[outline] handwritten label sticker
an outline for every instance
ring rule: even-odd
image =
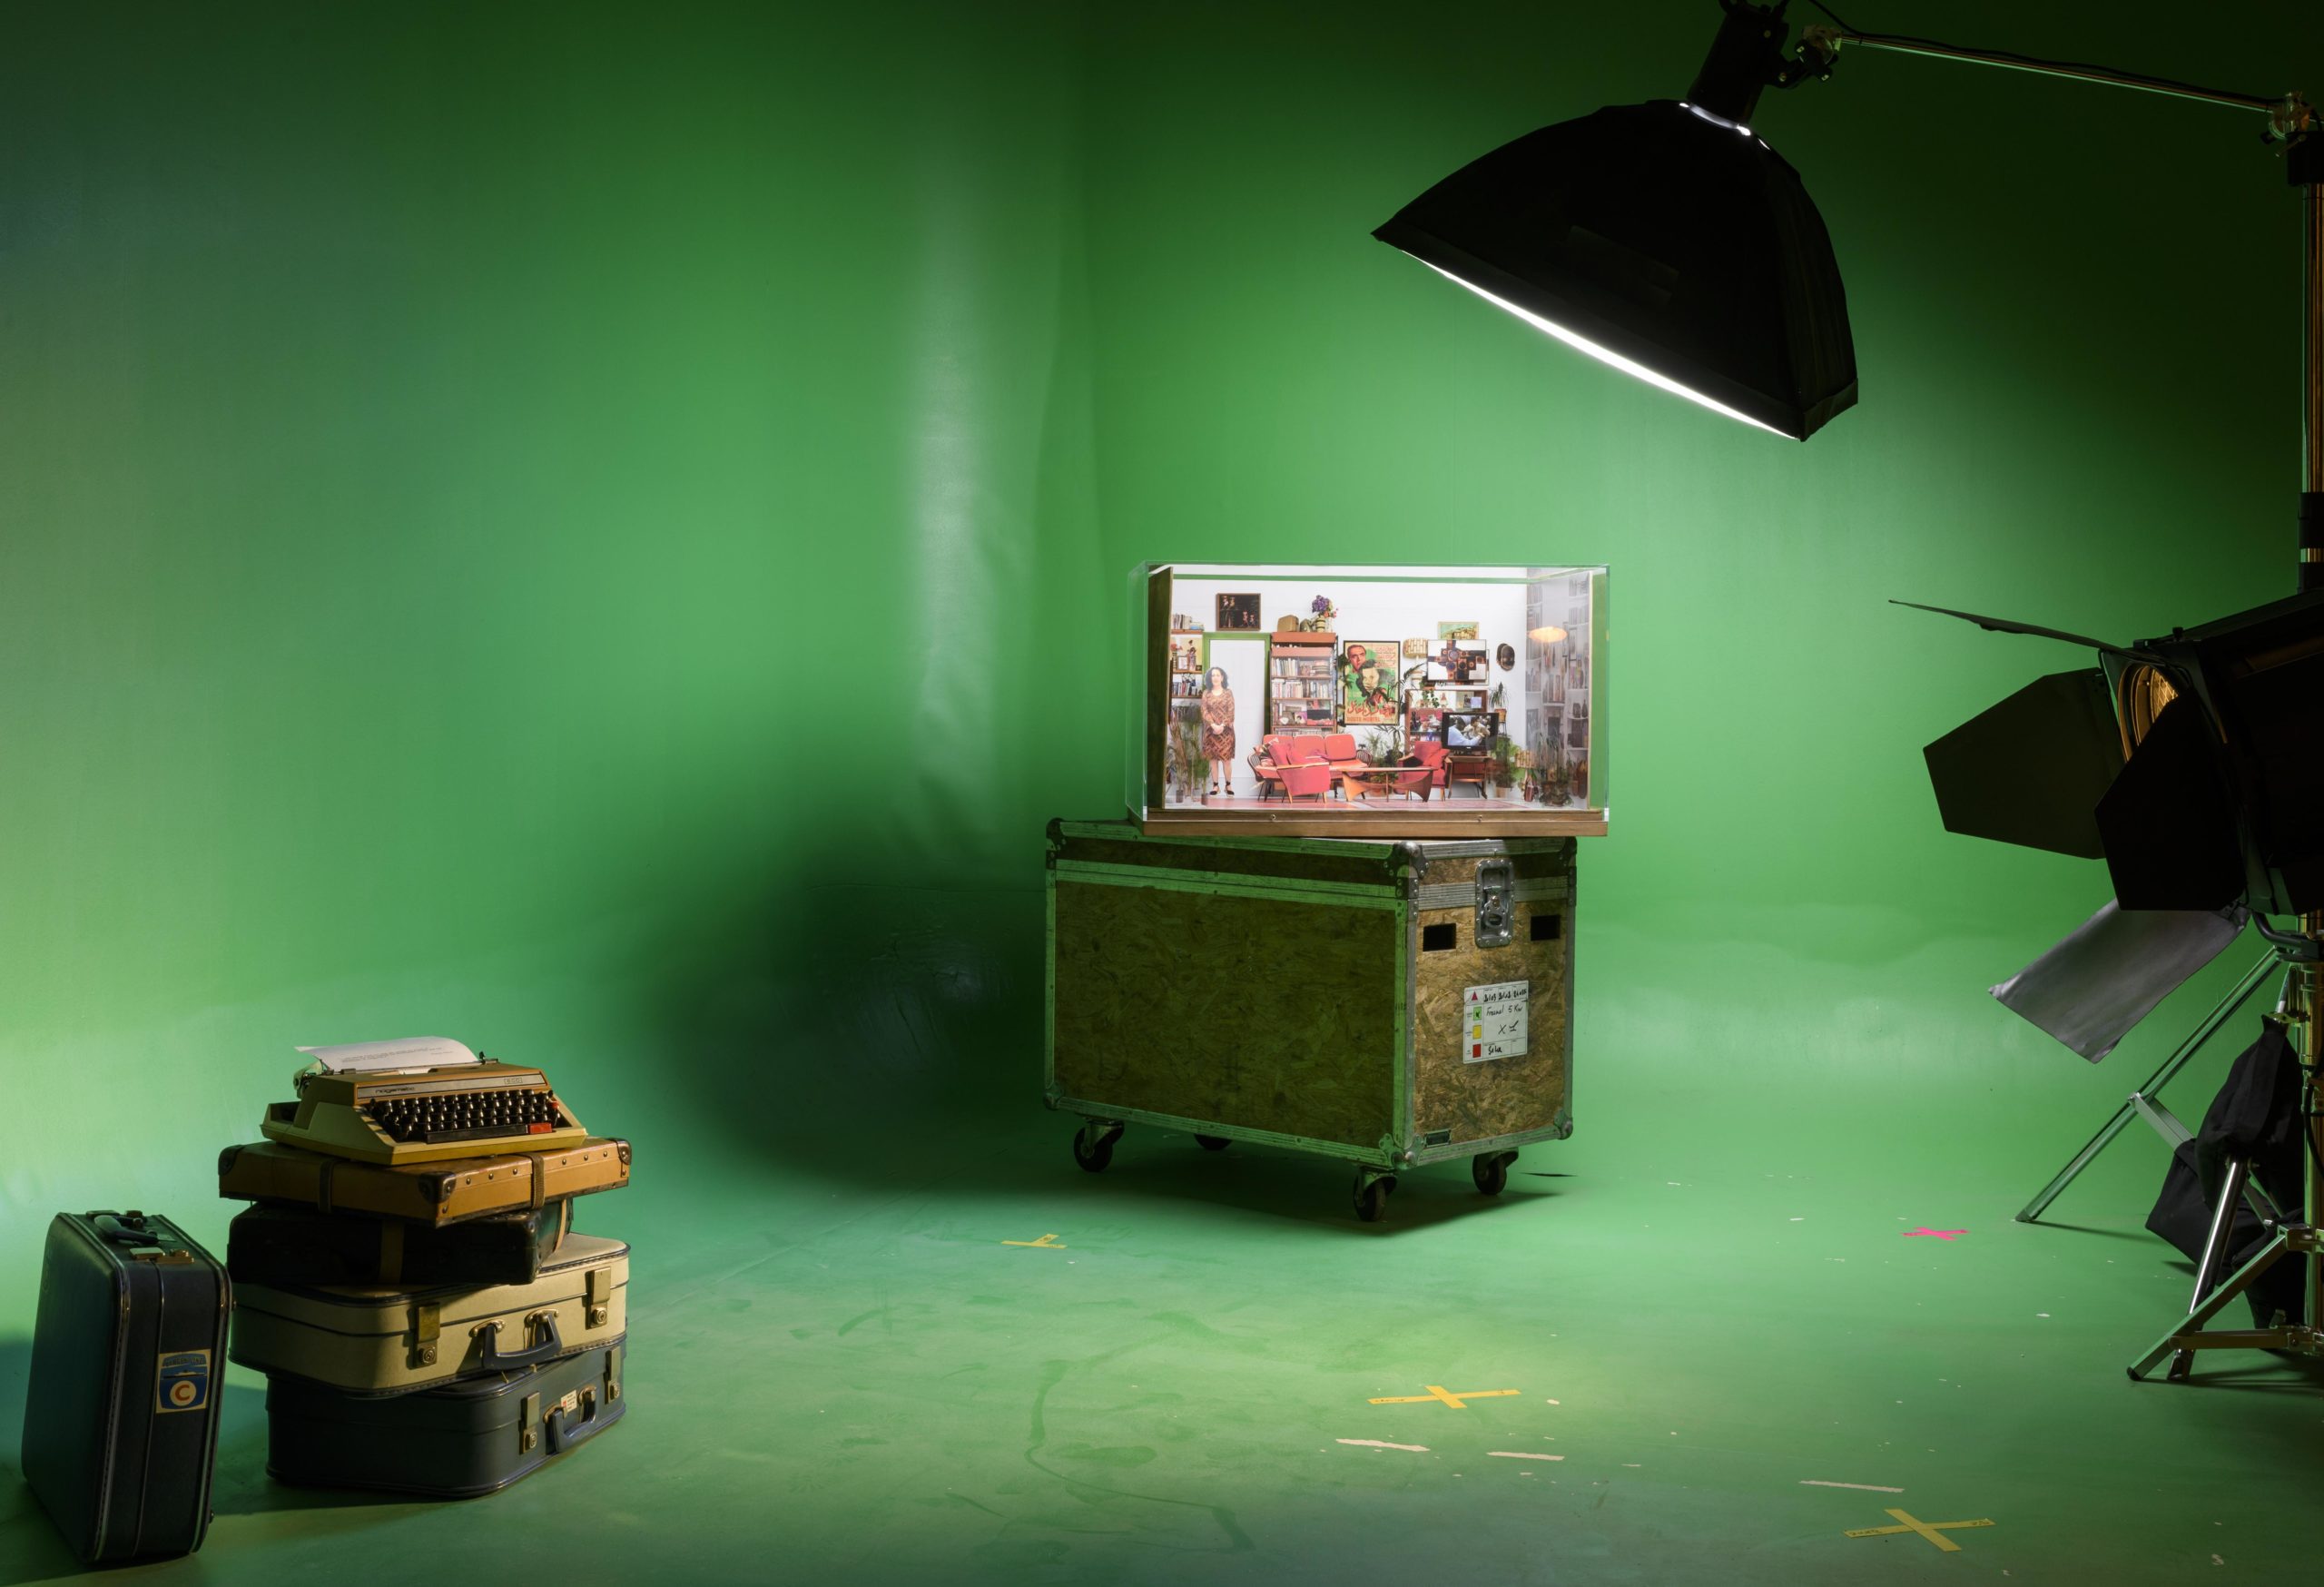
[[[1464,1061],[1473,1063],[1524,1055],[1529,1049],[1530,981],[1520,981],[1466,988],[1464,1010]]]

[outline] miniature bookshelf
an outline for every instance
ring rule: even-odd
[[[1274,734],[1333,732],[1338,724],[1338,682],[1334,673],[1337,640],[1335,634],[1285,630],[1269,635],[1269,695],[1267,731]]]

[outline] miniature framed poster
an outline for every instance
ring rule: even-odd
[[[1219,593],[1216,597],[1214,629],[1223,632],[1258,632],[1262,626],[1260,605],[1262,596],[1256,592]]]
[[[1387,725],[1395,724],[1401,707],[1396,695],[1395,646],[1386,642],[1349,641],[1344,646],[1339,661],[1340,721],[1346,725]]]

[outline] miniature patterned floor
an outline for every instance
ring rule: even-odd
[[[952,1131],[848,1173],[662,1156],[633,1191],[585,1205],[584,1227],[636,1245],[627,1423],[499,1497],[438,1505],[282,1489],[264,1477],[261,1387],[238,1368],[229,1379],[215,1529],[196,1560],[163,1567],[172,1581],[408,1582],[456,1563],[464,1579],[884,1582],[1395,1581],[1841,1583],[1948,1578],[2122,1582],[2295,1579],[2314,1562],[2298,1519],[2313,1513],[2324,1453],[2324,1379],[2274,1361],[2220,1359],[2193,1385],[2130,1385],[2122,1365],[2183,1303],[2183,1265],[2137,1227],[2158,1148],[2125,1150],[2071,1191],[2057,1213],[2080,1227],[2019,1227],[2008,1216],[2052,1164],[1969,1183],[1904,1162],[1839,1179],[1772,1163],[1767,1138],[1730,1141],[1723,1165],[1587,1138],[1526,1153],[1503,1199],[1480,1199],[1460,1165],[1407,1175],[1385,1225],[1355,1223],[1336,1167],[1241,1147],[1211,1155],[1184,1137],[1131,1131],[1102,1178],[1075,1170],[1063,1119],[1033,1112],[974,1139]],[[11,1466],[0,1469],[0,1587],[74,1573]],[[26,1345],[0,1342],[0,1427],[19,1414]]]

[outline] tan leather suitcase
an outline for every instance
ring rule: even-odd
[[[396,1165],[345,1159],[265,1141],[225,1148],[219,1161],[220,1195],[227,1198],[291,1203],[328,1213],[341,1209],[439,1225],[509,1210],[543,1208],[550,1199],[623,1188],[629,1180],[631,1148],[625,1139],[595,1138],[563,1150]]]
[[[237,1286],[229,1359],[268,1374],[286,1374],[353,1394],[405,1394],[479,1374],[519,1371],[617,1340],[625,1334],[629,1247],[618,1241],[573,1234],[530,1284],[444,1287]]]

